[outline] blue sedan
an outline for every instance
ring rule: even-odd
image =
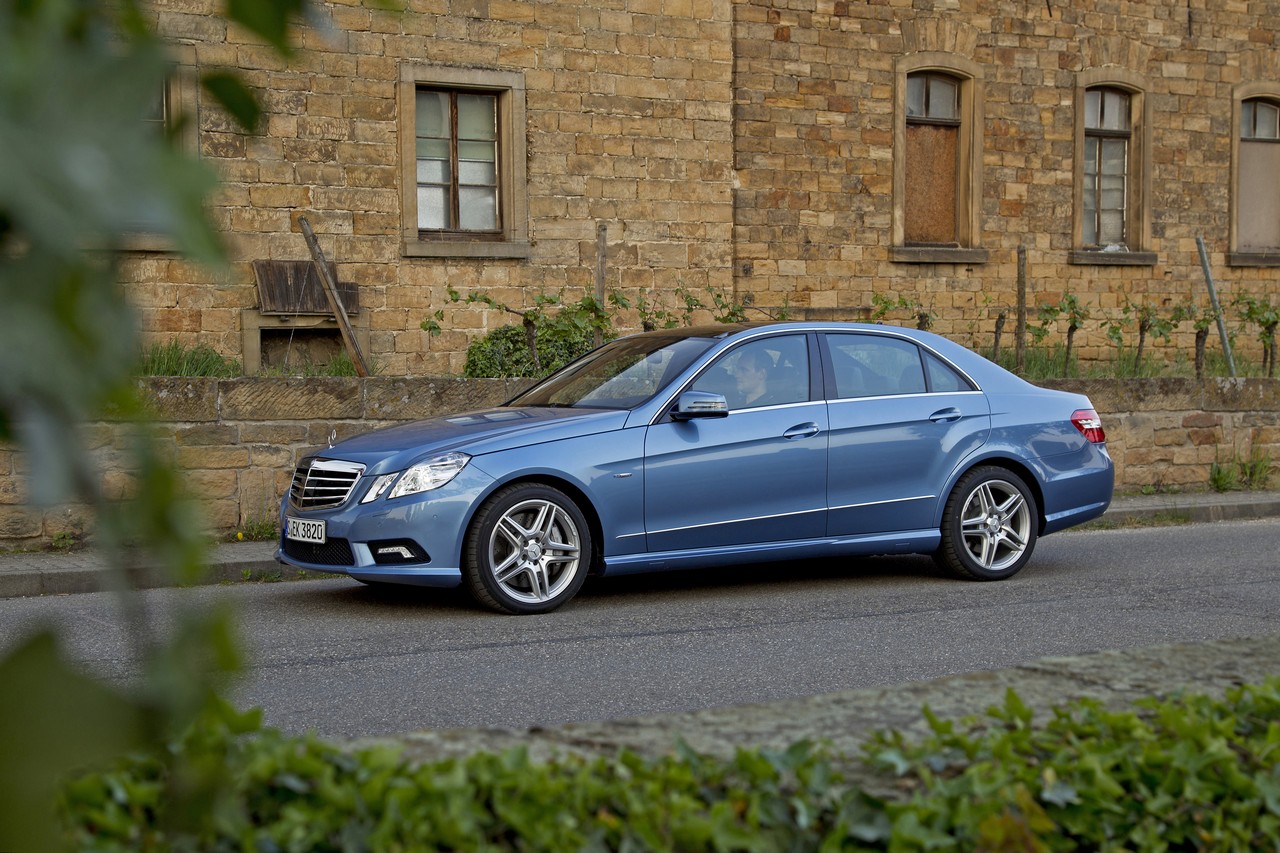
[[[821,557],[928,553],[953,576],[993,581],[1014,576],[1030,560],[1037,538],[1098,517],[1110,503],[1114,474],[1100,419],[1086,396],[1035,387],[961,346],[930,333],[877,325],[830,323],[776,323],[687,328],[634,335],[606,343],[498,408],[404,424],[351,438],[302,459],[282,504],[279,561],[304,569],[347,574],[356,580],[444,587],[464,585],[480,604],[504,613],[552,611],[572,598],[589,576]]]

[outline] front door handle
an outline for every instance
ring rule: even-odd
[[[937,411],[929,416],[929,420],[935,423],[950,422],[958,421],[962,417],[962,413],[957,409],[952,407]]]
[[[789,439],[804,438],[811,437],[818,434],[820,430],[816,423],[810,422],[803,424],[797,425],[787,430],[784,434],[784,438]]]

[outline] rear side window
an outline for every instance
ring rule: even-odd
[[[900,339],[873,335],[837,334],[827,336],[831,358],[837,398],[847,398],[922,393],[926,391],[925,376],[920,351],[914,343]]]
[[[949,393],[970,391],[975,390],[972,384],[964,377],[948,365],[930,353],[926,353],[925,358],[929,381],[930,390],[935,393]]]

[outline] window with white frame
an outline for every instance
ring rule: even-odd
[[[1149,200],[1151,196],[1149,103],[1144,76],[1124,69],[1109,67],[1082,72],[1076,92],[1076,153],[1074,169],[1075,188],[1072,263],[1100,265],[1153,265],[1158,259],[1152,250]]]
[[[169,142],[195,156],[198,150],[195,116],[196,112],[196,88],[191,79],[191,73],[183,67],[175,67],[160,84],[155,87],[143,113],[137,118],[145,128],[159,138],[167,137]],[[126,220],[125,225],[127,233],[123,247],[128,251],[147,252],[169,252],[174,250],[173,240],[165,234],[167,222],[162,211],[156,210],[146,215]]]
[[[528,257],[525,173],[525,116],[523,76],[517,73],[433,67],[410,63],[401,67],[401,139],[403,163],[403,250],[407,256]]]
[[[1096,87],[1085,92],[1085,137],[1084,141],[1082,241],[1085,247],[1119,249],[1127,249],[1126,218],[1128,207],[1129,162],[1132,132],[1130,95],[1122,90],[1110,87]]]
[[[500,234],[498,168],[499,144],[497,117],[497,96],[493,94],[423,89],[416,93],[416,152],[417,220],[420,231],[481,233]]]

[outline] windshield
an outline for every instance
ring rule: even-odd
[[[660,334],[634,336],[615,341],[577,360],[511,401],[511,406],[537,406],[630,409],[650,399],[714,343],[712,338]]]

